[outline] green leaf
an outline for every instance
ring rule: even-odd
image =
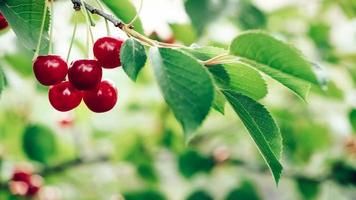
[[[282,166],[279,161],[281,157],[282,151],[282,139],[281,134],[274,120],[271,116],[269,112],[260,104],[252,99],[248,97],[235,92],[229,91],[222,91],[228,101],[232,106],[236,113],[237,113],[248,130],[252,138],[255,142],[262,155],[266,161],[271,170],[277,184],[278,184],[282,170]]]
[[[341,161],[336,161],[333,165],[331,171],[331,178],[337,182],[338,183],[344,186],[351,186],[355,187],[356,185],[356,167],[353,165],[344,161],[340,160]]]
[[[148,190],[132,192],[127,192],[123,194],[125,200],[164,200],[166,199],[163,194],[158,191],[150,189],[148,189]]]
[[[304,100],[310,88],[309,84],[321,85],[324,84],[321,79],[319,82],[314,70],[314,65],[305,59],[298,50],[260,31],[251,31],[243,34],[234,39],[230,47],[230,53],[239,57],[240,57],[240,61],[250,65],[267,74],[281,83],[293,91]]]
[[[26,77],[32,77],[33,75],[31,56],[25,53],[21,52],[15,52],[17,53],[9,54],[5,54],[3,58],[9,66],[15,70],[22,75]]]
[[[345,96],[344,93],[340,87],[333,81],[328,81],[327,85],[328,86],[324,88],[326,89],[322,89],[318,87],[315,87],[317,86],[312,87],[312,91],[325,97],[330,98],[337,100],[343,100]]]
[[[268,92],[267,85],[260,73],[249,65],[241,62],[235,62],[227,64],[211,66],[210,65],[209,70],[214,76],[215,81],[220,89],[231,90],[241,93],[252,98],[256,100],[261,99],[266,96]],[[189,48],[183,49],[187,52],[191,54],[201,60],[207,60],[220,55],[229,53],[225,50],[220,48],[212,47],[200,47],[196,48]]]
[[[313,200],[317,197],[320,190],[320,182],[316,180],[311,179],[304,177],[300,177],[296,179],[296,181],[297,187],[304,200]]]
[[[244,181],[239,187],[234,189],[229,193],[225,199],[228,200],[260,200],[261,198],[255,186],[249,181]]]
[[[125,23],[129,23],[137,14],[136,8],[135,7],[131,2],[130,0],[114,0],[116,1],[110,0],[102,0],[102,1],[117,17]],[[139,19],[137,19],[133,24],[135,30],[140,33],[144,35],[144,31],[141,20]]]
[[[193,27],[189,24],[169,24],[173,32],[174,38],[179,41],[186,45],[190,45],[194,43],[197,40],[197,36],[196,32]]]
[[[227,0],[222,0],[213,2],[212,0],[186,0],[184,6],[185,4],[185,9],[187,13],[191,20],[192,24],[195,28],[197,32],[198,35],[201,35],[204,31],[209,23],[216,19],[221,12],[225,7]]]
[[[226,100],[224,96],[220,91],[219,89],[215,89],[215,94],[213,103],[212,107],[219,112],[224,115],[225,111],[225,106]]]
[[[5,75],[3,70],[1,66],[0,67],[0,95],[1,95],[4,88],[5,88],[6,82]]]
[[[186,200],[213,200],[213,197],[207,192],[203,190],[200,190],[196,191],[188,196]]]
[[[212,80],[207,69],[203,66],[194,58],[178,50],[163,48],[151,48],[150,53],[150,59],[159,85],[166,101],[171,108],[176,118],[179,120],[183,127],[187,140],[191,139],[191,135],[202,123],[208,114],[214,98],[214,89]]]
[[[266,27],[267,25],[267,17],[264,12],[255,6],[249,1],[245,0],[240,0],[242,1],[238,1],[237,7],[238,7],[236,19],[237,24],[243,29],[245,30],[252,29],[261,29]]]
[[[304,58],[304,57],[298,50],[291,46],[281,41],[276,39],[269,35],[263,32],[259,31],[251,31],[240,35],[234,39],[230,47],[230,53],[237,56],[251,60],[260,64],[265,65],[272,68],[296,78],[318,85],[319,83],[317,78],[313,70],[312,64]]]
[[[147,57],[144,46],[139,42],[134,39],[127,39],[121,49],[121,52],[120,57],[123,68],[127,75],[135,82],[140,71],[144,66],[146,62],[147,58]]]
[[[0,3],[0,10],[8,21],[12,29],[23,44],[27,48],[34,50],[36,49],[39,39],[41,31],[42,20],[44,15],[45,1],[43,0],[2,0]],[[50,18],[49,11],[47,14],[41,44],[41,49],[48,47],[49,41],[48,32],[49,28]]]
[[[311,84],[305,81],[296,78],[290,75],[265,65],[254,62],[250,60],[240,60],[240,63],[241,62],[252,67],[254,67],[260,71],[266,74],[272,78],[276,80],[291,90],[297,95],[304,100],[305,100],[307,96],[309,93],[311,86]]]
[[[261,99],[266,96],[268,92],[267,85],[259,72],[247,65],[243,63],[229,63],[231,64],[226,64],[209,67],[209,71],[213,74],[215,79],[220,84],[218,84],[221,89],[227,90],[231,90],[239,92],[256,100]]]
[[[349,120],[353,130],[353,132],[356,132],[356,109],[354,108],[350,111],[349,116]]]
[[[53,155],[55,155],[57,148],[56,143],[56,139],[53,132],[48,128],[41,125],[29,125],[25,130],[23,136],[23,148],[26,154],[30,159],[43,163],[47,164],[51,160]]]
[[[192,150],[188,150],[178,156],[178,167],[180,172],[184,177],[189,178],[193,177],[196,174],[202,172],[207,173],[211,171],[214,167],[214,159],[211,157],[207,157],[203,155],[202,156],[199,152]]]

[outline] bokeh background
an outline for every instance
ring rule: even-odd
[[[190,144],[185,146],[182,131],[163,99],[148,64],[139,76],[137,83],[133,83],[121,69],[106,71],[104,77],[113,81],[119,89],[119,101],[113,111],[103,114],[93,114],[82,105],[73,112],[60,113],[51,108],[47,98],[47,89],[37,84],[32,73],[32,53],[19,44],[11,29],[0,32],[0,66],[5,75],[6,87],[0,97],[0,199],[18,199],[8,188],[8,182],[15,168],[26,168],[41,176],[43,182],[38,199],[55,200],[119,200],[125,198],[129,200],[255,200],[327,199],[349,200],[356,199],[356,89],[356,2],[352,0],[245,0],[210,0],[209,9],[204,11],[205,18],[197,23],[191,13],[202,12],[200,7],[187,11],[182,0],[143,0],[143,8],[140,15],[146,34],[157,39],[185,44],[210,45],[225,48],[237,34],[250,29],[261,29],[299,48],[307,58],[321,66],[323,72],[329,79],[328,87],[323,90],[312,88],[306,103],[282,86],[266,77],[269,83],[269,95],[262,100],[277,120],[284,138],[283,164],[285,169],[278,188],[253,142],[240,122],[229,108],[224,116],[213,110]],[[55,53],[65,57],[67,53],[74,21],[72,5],[69,0],[55,1],[53,17]],[[86,57],[86,28],[83,16],[81,20],[70,61]],[[104,21],[95,17],[96,25],[93,29],[95,38],[106,36]],[[112,36],[126,38],[122,32],[111,27]],[[140,1],[132,1],[138,7]],[[195,0],[202,3],[209,0]]]

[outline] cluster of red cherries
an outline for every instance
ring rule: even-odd
[[[63,112],[69,111],[79,106],[82,100],[91,111],[98,113],[103,113],[111,110],[116,105],[118,97],[118,93],[116,88],[110,81],[102,80],[103,69],[112,69],[121,66],[120,55],[121,47],[124,41],[123,40],[110,37],[103,37],[96,41],[93,48],[93,52],[96,59],[83,59],[72,62],[69,69],[67,64],[60,56],[54,55],[38,56],[33,65],[33,70],[36,78],[43,86],[50,86],[49,93],[49,100],[52,106],[57,110]]]
[[[2,14],[1,12],[0,14],[0,31],[7,28],[9,25],[6,19],[5,18]]]
[[[42,186],[42,179],[39,175],[34,175],[30,172],[25,170],[16,169],[18,170],[15,170],[11,178],[11,180],[9,184],[10,191],[15,195],[21,196],[32,197],[36,196],[39,192]]]

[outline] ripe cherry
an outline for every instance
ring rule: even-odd
[[[16,170],[13,174],[11,180],[14,181],[20,181],[25,183],[28,184],[31,182],[31,178],[32,174],[30,172],[21,170]]]
[[[74,62],[73,61],[71,68],[69,69],[68,76],[69,80],[73,86],[79,90],[91,90],[96,88],[100,82],[102,78],[102,70],[101,66],[99,62],[95,60],[78,60]]]
[[[33,70],[36,77],[39,82],[44,85],[47,86],[58,84],[62,82],[67,74],[68,70],[68,66],[66,62],[59,56],[55,55],[48,55],[46,56],[38,56],[35,61],[33,65]]]
[[[26,193],[26,196],[29,197],[33,197],[37,195],[40,189],[40,186],[36,185],[29,185],[29,187]]]
[[[67,81],[56,85],[52,86],[49,91],[49,100],[52,106],[57,110],[62,112],[66,112],[71,110],[75,108],[81,103],[82,97],[82,92],[76,89],[72,84]]]
[[[110,37],[104,37],[99,39],[95,42],[93,50],[94,54],[94,55],[104,68],[115,68],[121,66],[120,55],[121,46],[125,42],[122,40]]]
[[[110,82],[106,81],[102,81],[99,85],[98,89],[84,92],[84,94],[83,99],[88,108],[92,111],[97,113],[101,113],[106,112],[112,109],[115,105],[117,101],[118,97],[117,90]]]
[[[3,17],[2,13],[0,13],[0,30],[6,29],[8,27],[8,23],[4,16]]]

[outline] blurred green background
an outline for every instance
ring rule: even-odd
[[[7,185],[15,168],[24,166],[41,175],[44,181],[38,199],[55,200],[153,200],[257,200],[326,199],[349,200],[356,199],[356,46],[356,2],[352,0],[281,0],[277,1],[219,0],[143,0],[143,9],[140,16],[146,34],[163,41],[173,41],[187,45],[209,45],[226,48],[231,40],[240,32],[253,29],[262,29],[281,39],[294,45],[321,68],[320,72],[329,77],[328,87],[323,90],[312,88],[307,102],[302,100],[277,83],[269,79],[269,95],[262,100],[277,120],[284,138],[283,164],[286,169],[277,188],[262,158],[240,121],[235,118],[231,108],[227,107],[226,116],[212,110],[206,121],[190,144],[185,145],[182,131],[162,97],[148,65],[139,76],[137,83],[133,83],[120,68],[105,72],[105,78],[113,80],[119,91],[119,101],[114,110],[105,114],[93,114],[82,105],[71,113],[59,113],[52,109],[47,98],[47,89],[37,84],[32,73],[32,53],[21,46],[10,29],[0,32],[0,81],[6,82],[0,100],[0,199],[22,199],[12,195]],[[73,22],[70,0],[55,1],[53,18],[55,53],[65,57],[68,49]],[[86,56],[85,33],[85,23],[82,19],[71,60],[82,58]],[[95,17],[94,36],[98,38],[105,35],[104,20]],[[125,37],[123,33],[112,28],[112,36]],[[136,6],[139,1],[133,1]]]

